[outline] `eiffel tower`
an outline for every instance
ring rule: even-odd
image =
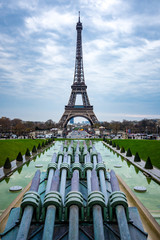
[[[93,106],[90,105],[89,99],[87,93],[87,87],[85,83],[83,65],[82,44],[82,38],[81,34],[82,30],[82,24],[80,21],[80,11],[79,13],[79,17],[77,25],[76,24],[77,35],[76,56],[75,65],[74,80],[72,85],[71,88],[72,89],[68,104],[68,105],[65,106],[65,110],[59,122],[59,125],[64,128],[66,128],[67,124],[70,119],[78,116],[79,117],[83,117],[87,119],[90,122],[91,126],[95,123],[99,121],[93,111]],[[75,105],[77,95],[81,95],[83,105]]]

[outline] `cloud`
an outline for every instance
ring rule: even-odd
[[[87,8],[87,13],[89,9],[91,14],[91,11],[94,15],[95,11],[97,13],[102,12],[100,13],[104,15],[111,14],[115,15],[118,14],[119,16],[120,12],[119,10],[121,7],[121,12],[126,11],[128,8],[128,4],[126,2],[119,0],[96,0],[98,1],[90,0],[84,0],[86,1],[80,0],[82,9]]]
[[[105,0],[67,1],[61,1],[55,2],[19,0],[13,3],[13,1],[8,1],[8,5],[4,2],[0,6],[3,11],[3,15],[1,15],[0,46],[0,63],[1,83],[0,92],[6,96],[11,96],[26,100],[29,99],[47,99],[55,103],[54,109],[57,109],[57,105],[63,109],[69,98],[74,74],[75,55],[76,45],[76,23],[78,16],[78,10],[81,10],[81,18],[83,25],[83,30],[82,35],[83,43],[84,71],[88,94],[91,102],[99,113],[100,119],[102,109],[104,109],[106,115],[113,107],[113,103],[120,102],[127,107],[126,114],[130,113],[127,104],[133,101],[143,101],[145,107],[147,96],[153,101],[159,99],[160,79],[160,54],[159,13],[155,10],[157,5],[154,5],[154,15],[150,9],[150,3],[147,4],[145,10],[138,1],[132,2],[120,0]],[[60,112],[55,111],[55,115],[60,115]],[[119,110],[114,104],[115,112]],[[154,110],[150,110],[154,114]]]
[[[69,12],[65,12],[59,11],[58,12],[56,8],[51,8],[50,10],[42,11],[34,16],[30,17],[27,17],[25,20],[25,24],[30,33],[36,32],[44,30],[51,30],[56,31],[60,34],[65,35],[69,34],[68,31],[65,31],[65,27],[67,26],[67,29],[72,29],[75,17],[74,15]]]
[[[24,1],[18,0],[17,3],[17,7],[23,9],[31,11],[36,10],[38,6],[38,2],[40,1],[36,0],[22,0]]]

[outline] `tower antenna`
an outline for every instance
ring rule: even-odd
[[[79,23],[80,21],[80,10],[79,12]]]

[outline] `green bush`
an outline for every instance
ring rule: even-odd
[[[36,147],[35,146],[34,144],[32,151],[32,153],[36,153],[37,151]]]
[[[23,161],[23,158],[21,152],[19,152],[16,159],[18,161]]]
[[[11,169],[11,164],[9,158],[10,157],[7,157],[5,162],[4,167],[6,169]]]
[[[27,157],[28,157],[32,154],[30,154],[30,150],[27,148],[25,155]]]
[[[121,153],[125,153],[125,150],[123,146],[122,146],[120,151]]]
[[[45,147],[45,145],[43,141],[42,143],[42,147]]]
[[[130,148],[128,148],[126,155],[127,157],[131,157],[132,155]]]
[[[116,145],[115,142],[113,142],[113,146],[115,149]]]
[[[41,146],[39,142],[37,149],[40,150],[41,148]]]
[[[118,144],[117,143],[116,149],[119,150],[120,150],[120,148]]]
[[[144,168],[147,169],[153,169],[153,167],[150,157],[148,157]]]
[[[134,158],[135,163],[136,162],[140,162],[141,160],[137,151]]]
[[[109,145],[112,145],[112,141],[110,139]]]

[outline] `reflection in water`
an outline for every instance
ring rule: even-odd
[[[26,164],[27,168],[29,166],[30,162],[31,161],[27,161]]]
[[[116,155],[118,159],[120,155],[117,153],[116,154]]]
[[[128,160],[127,163],[127,164],[130,169],[131,164]]]
[[[17,170],[19,174],[20,174],[23,168],[23,166],[22,166],[17,169]]]
[[[5,180],[6,183],[8,184],[10,180],[10,178],[8,177],[6,177]]]
[[[120,156],[121,158],[122,163],[124,161],[124,157]]]
[[[149,185],[150,185],[152,179],[150,178],[152,177],[146,177],[146,179]]]
[[[34,163],[37,157],[36,155],[33,159]]]
[[[136,174],[140,173],[139,172],[139,169],[135,166],[134,167]]]

